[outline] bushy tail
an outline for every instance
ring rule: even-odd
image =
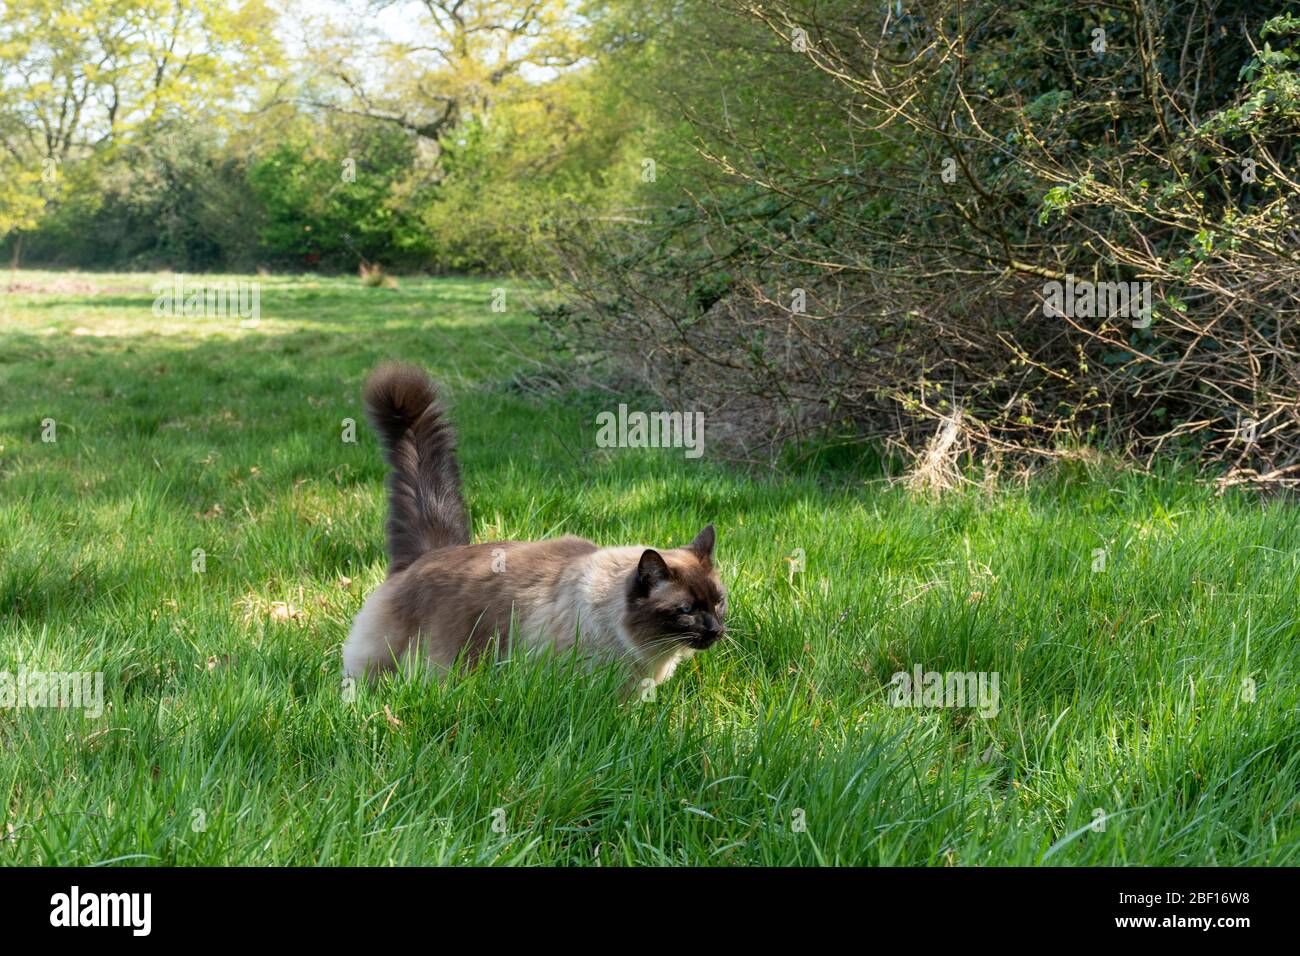
[[[470,543],[469,524],[460,488],[460,475],[454,454],[455,436],[436,395],[433,384],[423,370],[410,365],[390,364],[374,370],[365,385],[363,397],[368,418],[379,436],[386,461],[392,470],[388,479],[389,504],[386,531],[391,574],[401,571],[429,550]]]

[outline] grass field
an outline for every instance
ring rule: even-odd
[[[11,707],[0,711],[0,862],[11,864],[980,864],[1300,864],[1300,657],[1297,653],[1300,525],[1294,505],[1214,494],[1185,475],[1142,478],[1070,465],[1020,488],[980,488],[931,503],[911,499],[848,459],[757,477],[675,451],[596,448],[594,417],[618,397],[521,387],[540,348],[517,295],[492,312],[493,281],[407,280],[396,290],[361,288],[354,279],[262,278],[260,320],[154,318],[150,277],[19,273],[0,310],[0,671],[103,672],[105,712]],[[618,704],[611,675],[582,675],[567,662],[503,661],[435,686],[402,679],[343,693],[339,650],[352,616],[383,575],[381,464],[357,395],[366,371],[390,356],[425,363],[443,383],[457,425],[476,539],[580,534],[603,544],[680,544],[712,520],[731,601],[729,640],[685,665],[650,701]],[[998,674],[999,710],[892,707],[891,676],[920,669]],[[357,420],[355,444],[341,440],[347,418]]]

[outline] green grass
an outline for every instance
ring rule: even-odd
[[[418,864],[1300,864],[1297,592],[1300,521],[1292,504],[1223,497],[1181,475],[1149,478],[1065,468],[1019,489],[975,490],[927,504],[843,465],[824,475],[745,476],[709,458],[687,462],[679,452],[595,448],[594,414],[618,400],[577,391],[541,398],[517,385],[541,347],[513,289],[504,315],[489,309],[493,281],[403,280],[400,290],[364,289],[353,279],[264,278],[259,326],[226,319],[154,319],[149,276],[79,276],[97,292],[51,274],[21,273],[0,315],[0,670],[102,671],[108,708],[98,719],[73,710],[0,709],[0,862],[15,864]],[[359,383],[376,361],[397,356],[426,364],[447,385],[477,539],[581,534],[603,544],[679,544],[712,520],[731,601],[731,639],[689,663],[648,702],[617,704],[610,675],[576,673],[569,661],[496,663],[438,685],[398,680],[341,694],[339,650],[353,614],[382,576],[382,466],[359,409]],[[997,672],[1001,709],[989,720],[968,709],[891,707],[890,676],[919,664],[923,670]],[[343,419],[358,420],[356,444],[340,440]],[[55,419],[57,442],[40,441],[45,418]],[[801,547],[807,560],[799,575],[785,559]],[[1105,570],[1092,571],[1094,548],[1106,548]],[[205,550],[206,570],[193,572],[193,549]]]

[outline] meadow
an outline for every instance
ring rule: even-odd
[[[261,319],[155,317],[150,287],[165,276],[16,272],[0,306],[0,672],[102,672],[105,710],[0,708],[0,864],[355,865],[419,864],[1294,865],[1300,862],[1300,655],[1296,655],[1300,524],[1292,502],[1226,493],[1182,470],[1140,476],[1096,462],[1068,461],[1021,482],[1005,477],[928,501],[884,480],[870,455],[810,454],[771,471],[744,471],[709,453],[694,461],[673,449],[597,448],[595,416],[639,397],[565,385],[540,370],[545,347],[518,289],[493,280],[405,279],[394,289],[364,287],[350,277],[206,277],[261,282]],[[619,703],[613,674],[586,674],[570,660],[498,660],[438,684],[398,677],[350,691],[340,683],[340,648],[352,617],[384,573],[382,462],[360,410],[359,385],[376,362],[396,357],[425,364],[442,384],[455,423],[476,540],[578,534],[602,544],[680,545],[712,521],[731,607],[727,640],[685,665],[649,699]],[[891,678],[914,670],[998,674],[1000,698],[995,716],[967,707],[894,707]],[[491,309],[496,288],[507,287],[506,312]]]

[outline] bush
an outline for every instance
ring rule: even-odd
[[[831,423],[861,439],[916,444],[957,411],[975,448],[1053,455],[1072,441],[1107,442],[1142,455],[1190,449],[1227,468],[1228,480],[1288,480],[1300,466],[1297,238],[1300,20],[1249,4],[1140,3],[1130,10],[1080,8],[1055,2],[910,5],[908,13],[844,2],[825,5],[737,4],[727,27],[701,13],[660,49],[701,49],[700,30],[727,31],[732,44],[715,58],[716,95],[695,93],[685,115],[703,163],[674,171],[673,188],[653,187],[650,223],[627,228],[588,224],[560,235],[574,308],[562,329],[582,345],[606,348],[663,393],[747,423],[751,444],[774,443]],[[1101,310],[1063,298],[1067,290],[1105,292]],[[674,52],[660,63],[671,92]]]

